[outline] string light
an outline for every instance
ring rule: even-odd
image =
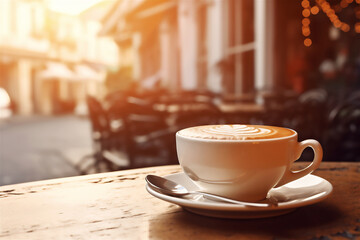
[[[310,11],[311,11],[311,14],[315,15],[319,13],[319,8],[317,6],[313,6],[315,7],[312,7]]]
[[[303,18],[302,23],[303,26],[309,26],[310,24],[310,19],[308,18]]]
[[[351,27],[347,24],[343,24],[340,28],[341,30],[345,32],[349,32],[350,28]]]
[[[343,29],[347,30],[347,27],[343,27],[345,23],[341,22],[337,15],[336,16],[335,10],[331,8],[330,4],[325,0],[316,0],[316,2],[320,7],[322,10],[328,17],[334,26],[334,27],[339,28],[344,31]],[[348,6],[347,4],[348,4],[346,0],[342,0],[340,4],[341,7]]]
[[[308,27],[303,27],[302,30],[303,35],[307,37],[310,35],[310,28]]]
[[[355,26],[355,31],[356,33],[360,33],[360,23],[356,23]]]
[[[348,2],[343,0],[343,1],[340,2],[340,7],[344,9],[344,8],[348,7],[349,3]]]
[[[351,29],[350,25],[346,23],[341,21],[336,13],[340,12],[354,2],[354,0],[341,0],[339,4],[332,6],[330,4],[327,0],[315,0],[316,5],[312,7],[309,0],[302,0],[301,5],[303,7],[302,14],[303,17],[302,22],[302,33],[305,38],[304,40],[304,44],[307,48],[312,45],[312,41],[310,37],[311,33],[310,26],[311,21],[310,18],[311,15],[316,15],[322,10],[327,16],[335,28],[339,29],[344,32],[349,32]],[[360,21],[354,25],[354,29],[356,33],[360,33]],[[357,7],[355,11],[356,17],[360,20],[360,7]],[[355,0],[356,4],[360,4],[360,0]]]
[[[302,15],[305,17],[309,17],[311,12],[310,11],[309,9],[305,9],[302,11]]]
[[[309,8],[310,7],[310,3],[309,0],[303,0],[301,4],[303,8]]]
[[[310,27],[310,22],[311,24],[310,18],[309,18],[311,14],[317,14],[316,11],[316,9],[311,8],[309,0],[302,0],[301,5],[303,7],[302,16],[303,16],[302,23],[302,33],[305,38],[306,36],[306,39],[304,41],[304,45],[308,47],[312,45],[312,42],[309,36],[310,36],[311,32]],[[319,10],[318,8],[317,10]]]
[[[355,31],[356,33],[360,33],[360,23],[358,22],[356,23],[355,24]],[[360,7],[357,7],[355,11],[356,17],[356,18],[360,19]],[[355,0],[357,4],[360,4],[360,0]]]
[[[304,45],[307,47],[310,47],[312,44],[312,40],[310,38],[306,38],[304,41]]]

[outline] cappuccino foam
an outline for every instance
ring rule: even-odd
[[[271,126],[245,125],[239,125],[209,125],[192,127],[184,129],[179,131],[179,135],[186,137],[196,138],[203,139],[226,140],[248,140],[263,139],[280,138],[293,135],[295,133],[291,130],[286,128],[275,127]]]

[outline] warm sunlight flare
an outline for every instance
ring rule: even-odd
[[[65,13],[63,14],[75,15],[79,14],[90,7],[97,3],[103,1],[101,0],[48,0],[48,8],[56,12]]]

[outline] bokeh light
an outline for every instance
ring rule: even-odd
[[[310,47],[312,44],[312,40],[310,38],[306,38],[304,41],[304,45],[307,47]]]
[[[310,15],[310,10],[309,9],[305,9],[302,11],[302,15],[305,17],[309,17]]]
[[[347,24],[343,24],[340,29],[345,32],[348,32],[350,30],[350,26]]]
[[[311,14],[315,15],[319,13],[319,8],[316,6],[315,6],[311,8]]]
[[[309,8],[310,6],[310,2],[308,0],[304,0],[304,2],[303,0],[301,4],[303,8]]]
[[[309,26],[310,24],[310,19],[308,18],[303,18],[302,23],[303,26]]]
[[[355,31],[356,33],[360,33],[360,23],[356,23],[355,26]]]

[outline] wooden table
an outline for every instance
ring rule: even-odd
[[[360,239],[360,163],[322,163],[321,167],[315,173],[331,182],[334,187],[334,192],[329,198],[322,202],[309,206],[304,207],[286,215],[263,219],[241,220],[218,219],[192,214],[175,205],[159,200],[146,192],[144,177],[148,174],[166,175],[180,171],[180,166],[169,166],[148,168],[42,181],[0,187],[0,239]]]

